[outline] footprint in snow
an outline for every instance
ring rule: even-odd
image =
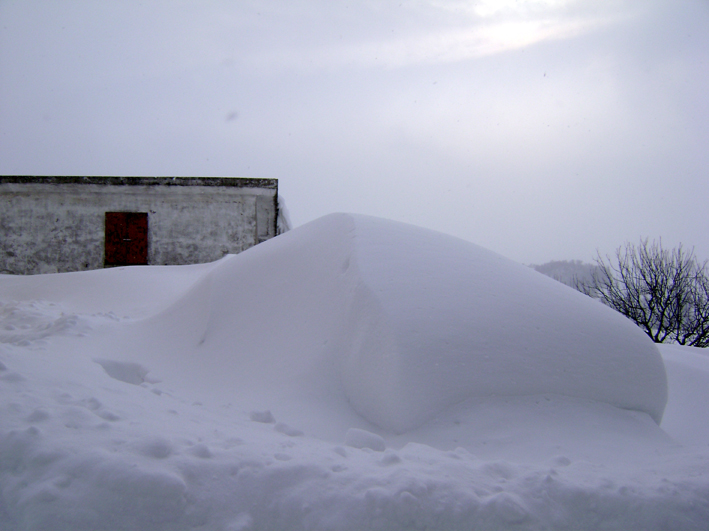
[[[297,437],[305,435],[302,431],[291,427],[284,423],[279,422],[274,425],[274,430],[278,432],[286,435],[290,437]]]
[[[0,343],[23,347],[44,344],[41,340],[56,335],[71,335],[80,336],[85,334],[89,327],[77,314],[65,314],[57,304],[40,301],[14,301],[4,302],[0,301]]]
[[[116,380],[135,385],[140,385],[145,382],[152,383],[159,383],[159,380],[147,377],[149,370],[137,363],[127,362],[96,358],[92,360],[99,364],[103,368],[107,375]]]
[[[275,423],[276,421],[270,410],[263,411],[251,411],[249,415],[250,420],[261,423]]]

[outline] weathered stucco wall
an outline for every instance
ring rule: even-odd
[[[106,212],[148,212],[148,264],[155,265],[188,264],[213,261],[227,254],[237,253],[276,235],[277,201],[277,181],[268,179],[192,178],[0,177],[0,273],[28,274],[73,271],[104,267],[104,225]]]

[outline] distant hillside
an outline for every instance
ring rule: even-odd
[[[592,278],[593,272],[597,267],[597,265],[585,263],[579,260],[551,261],[541,265],[529,265],[534,269],[539,272],[567,285],[574,287],[577,279],[583,282],[589,282]]]

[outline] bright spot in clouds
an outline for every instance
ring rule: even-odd
[[[417,26],[413,29],[407,28],[403,31],[379,31],[369,35],[355,38],[343,43],[342,39],[321,41],[315,45],[308,39],[303,47],[297,45],[287,50],[271,50],[266,54],[252,54],[250,63],[254,65],[265,63],[276,66],[306,69],[341,66],[399,68],[419,64],[436,64],[463,61],[527,47],[546,41],[574,38],[618,21],[618,13],[595,12],[570,15],[561,9],[575,2],[531,0],[524,2],[505,1],[471,2],[425,2],[418,6],[419,14],[430,18],[429,26]]]

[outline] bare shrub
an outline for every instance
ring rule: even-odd
[[[706,271],[707,262],[701,263],[696,259],[693,250],[687,251],[682,246],[669,250],[663,248],[661,242],[650,242],[646,239],[636,246],[630,243],[618,248],[613,259],[598,254],[595,260],[597,266],[591,281],[577,282],[575,288],[599,300],[634,321],[655,343],[674,342],[687,346],[709,347],[709,278]]]

